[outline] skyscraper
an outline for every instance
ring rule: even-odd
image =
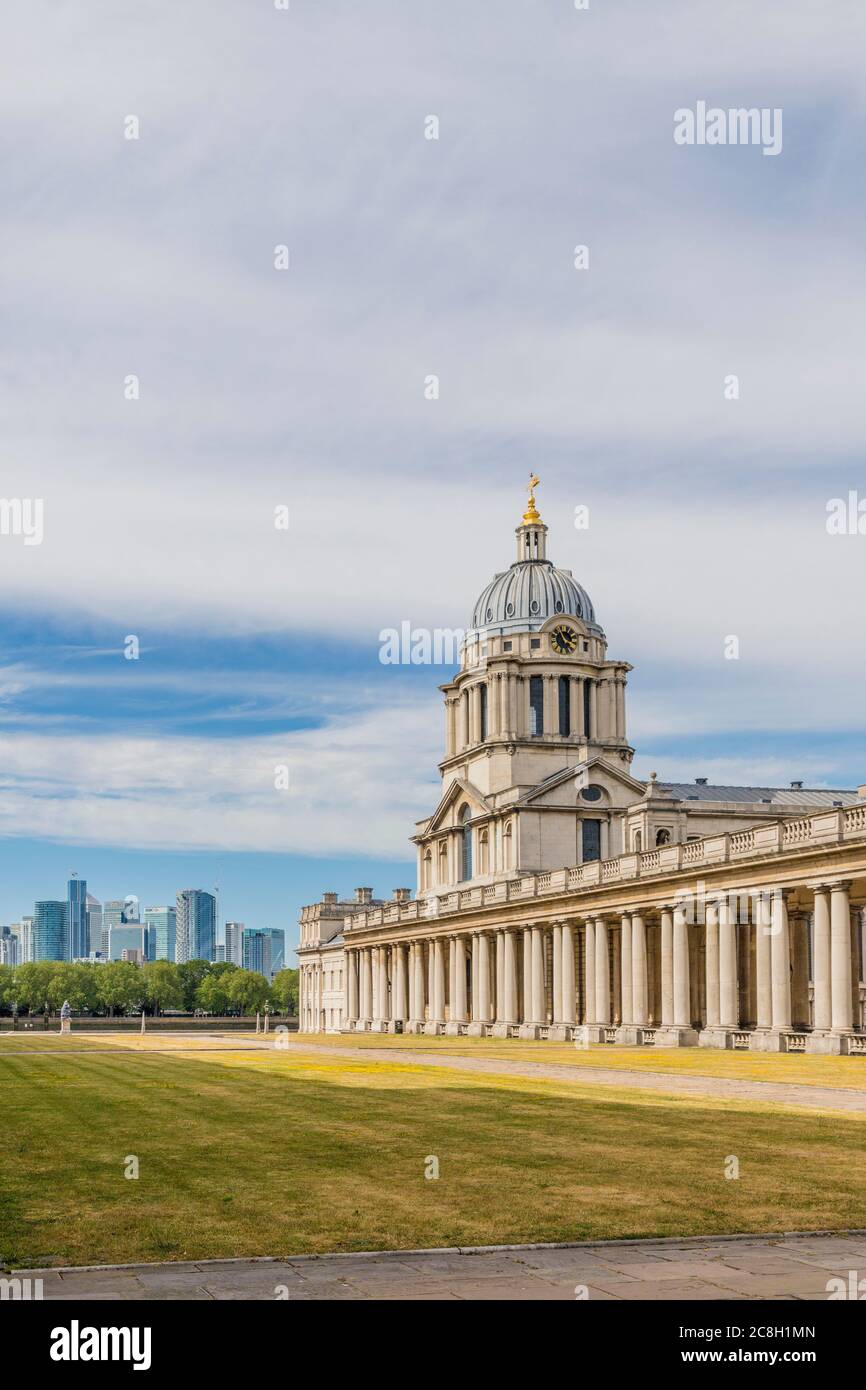
[[[11,924],[11,932],[17,936],[19,944],[17,964],[32,962],[34,958],[33,953],[33,916],[23,916],[20,922]]]
[[[1,926],[0,931],[0,964],[12,966],[22,963],[19,958],[20,945],[18,937],[9,926]]]
[[[169,906],[153,906],[145,908],[144,918],[145,924],[145,951],[147,960],[163,960],[176,961],[176,908]]]
[[[180,890],[177,895],[176,922],[176,959],[179,964],[195,959],[213,961],[215,953],[216,923],[216,897],[203,890]]]
[[[86,898],[86,905],[88,936],[88,954],[99,952],[107,956],[107,945],[103,951],[102,937],[103,915],[102,904],[97,898],[88,892]]]
[[[69,928],[69,959],[74,960],[86,958],[89,953],[89,936],[87,914],[87,881],[74,875],[68,880],[68,892],[67,896]]]
[[[45,960],[64,961],[69,959],[69,902],[54,900],[44,900],[35,902],[33,922],[33,961]]]
[[[243,929],[243,968],[259,972],[269,979],[284,967],[285,943],[285,932],[281,929]]]
[[[243,946],[242,941],[244,929],[244,924],[240,922],[227,922],[225,926],[225,960],[239,966],[243,966]]]

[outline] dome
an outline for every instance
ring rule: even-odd
[[[567,570],[557,568],[549,561],[522,560],[515,563],[506,571],[496,575],[483,591],[473,608],[472,629],[538,630],[550,619],[562,613],[581,618],[589,630],[601,635],[590,597]]]

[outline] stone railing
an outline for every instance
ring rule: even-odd
[[[492,904],[519,901],[637,880],[648,880],[683,870],[714,866],[777,855],[793,849],[819,848],[866,838],[866,805],[843,809],[835,809],[788,821],[777,821],[748,830],[713,835],[683,844],[665,846],[646,852],[627,853],[608,860],[537,873],[528,873],[490,885],[464,889],[454,889],[435,897],[370,909],[346,917],[344,931],[359,931],[396,922],[427,921]]]

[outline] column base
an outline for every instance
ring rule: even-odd
[[[490,1036],[493,1025],[489,1023],[477,1021],[474,1021],[467,1024],[467,1036],[474,1037],[481,1037]]]
[[[373,1020],[368,1031],[375,1033],[387,1033],[389,1030],[389,1023],[385,1020]]]
[[[417,1020],[408,1020],[404,1025],[404,1033],[409,1034],[416,1034],[423,1033],[425,1025],[423,1021]]]
[[[609,1025],[602,1025],[589,1023],[574,1026],[573,1040],[587,1046],[593,1043],[604,1043],[606,1030]]]
[[[542,1028],[546,1029],[546,1025],[539,1023],[524,1023],[520,1025],[518,1035],[520,1039],[532,1040],[536,1040],[540,1038]]]
[[[461,1020],[454,1020],[446,1023],[444,1031],[446,1036],[452,1037],[463,1036],[467,1036],[468,1022]]]
[[[423,1031],[425,1035],[432,1036],[439,1036],[444,1035],[445,1029],[445,1024],[444,1020],[429,1020],[423,1026]]]
[[[640,1025],[627,1024],[629,1025],[621,1025],[617,1030],[616,1041],[618,1045],[639,1046],[643,1044],[643,1037],[644,1027]]]
[[[489,1026],[489,1031],[488,1035],[497,1038],[507,1038],[511,1036],[511,1029],[515,1026],[515,1022],[499,1021]]]
[[[549,1041],[571,1041],[575,1033],[575,1024],[555,1023],[549,1026],[547,1036]]]
[[[703,1029],[698,1036],[698,1046],[706,1048],[725,1049],[732,1050],[734,1045],[734,1032],[746,1031],[719,1026]]]
[[[656,1048],[698,1046],[699,1034],[691,1027],[670,1025],[659,1027],[655,1032],[655,1044]]]

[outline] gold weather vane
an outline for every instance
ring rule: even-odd
[[[541,518],[536,508],[534,493],[534,489],[540,485],[540,478],[531,472],[529,478],[528,491],[529,495],[527,509],[523,516],[523,523],[541,523]]]

